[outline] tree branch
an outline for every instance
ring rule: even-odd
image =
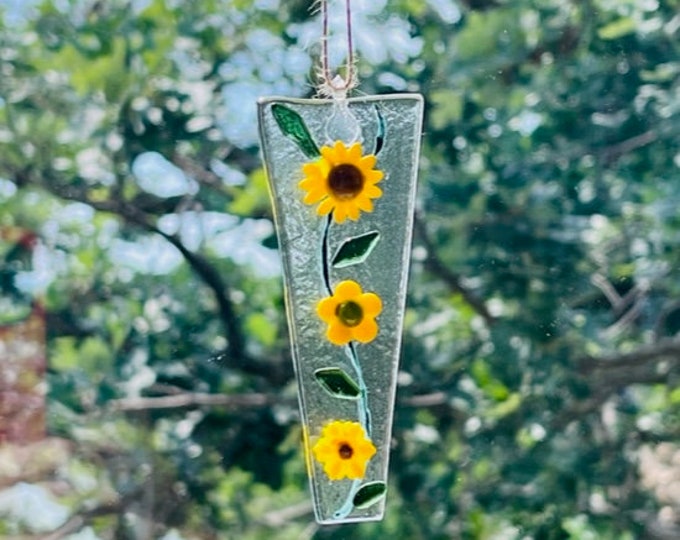
[[[277,510],[271,511],[263,515],[261,521],[264,524],[269,527],[276,528],[281,527],[294,520],[308,515],[313,512],[313,506],[310,500],[306,500],[291,506]]]
[[[90,199],[83,191],[66,188],[60,188],[56,183],[52,183],[47,187],[51,192],[60,197],[68,200],[72,200],[86,204],[100,211],[114,213],[130,223],[136,225],[149,232],[160,235],[179,251],[193,270],[213,292],[224,327],[228,341],[228,353],[230,357],[241,358],[244,354],[244,341],[233,305],[228,296],[228,287],[214,267],[201,256],[187,249],[177,237],[163,232],[155,226],[147,215],[134,206],[122,200],[108,200],[98,201]]]
[[[491,325],[497,320],[489,311],[483,301],[478,298],[461,283],[461,277],[448,268],[438,256],[436,249],[427,232],[423,221],[416,215],[414,222],[415,230],[418,237],[421,242],[427,250],[427,257],[424,263],[426,269],[444,282],[454,292],[460,294],[463,298],[485,321],[487,325]]]
[[[560,413],[553,422],[553,429],[560,429],[576,418],[597,410],[615,393],[633,384],[655,384],[667,381],[672,371],[680,365],[680,339],[668,339],[653,345],[643,346],[629,353],[596,357],[587,356],[577,360],[577,365],[581,373],[596,381],[598,385],[594,387],[592,395],[586,399],[575,403]],[[669,361],[668,369],[661,371],[655,367],[660,361]]]
[[[268,407],[275,404],[284,404],[294,407],[298,401],[272,393],[220,394],[182,392],[168,395],[149,397],[132,397],[116,399],[108,401],[107,407],[110,412],[133,412],[153,410],[176,409],[199,407],[252,408]],[[418,408],[437,407],[447,404],[450,398],[444,391],[437,391],[427,394],[409,396],[398,399],[399,406]]]
[[[280,397],[270,394],[255,393],[241,394],[234,394],[182,393],[178,394],[156,397],[137,397],[116,399],[108,402],[108,408],[114,412],[128,412],[152,410],[172,409],[204,406],[213,407],[240,408],[252,408],[265,407],[283,401]]]
[[[620,157],[629,153],[637,149],[648,145],[655,141],[658,137],[657,133],[651,129],[645,132],[615,144],[603,148],[600,152],[604,162],[609,165],[614,162]]]
[[[639,367],[665,359],[668,359],[675,363],[680,363],[680,338],[662,340],[655,344],[642,346],[635,350],[629,353],[602,356],[598,357],[589,356],[584,356],[577,360],[577,365],[582,373],[587,374],[597,370],[610,370],[633,367]]]
[[[578,418],[596,411],[614,394],[632,384],[658,384],[666,382],[669,374],[661,374],[648,372],[644,374],[636,373],[634,374],[629,371],[615,378],[606,381],[601,388],[598,388],[591,397],[574,403],[559,413],[554,419],[551,424],[551,429],[555,431],[560,431],[567,425]]]
[[[245,341],[234,306],[229,297],[229,289],[221,276],[209,262],[200,255],[187,249],[179,238],[165,233],[159,229],[148,215],[133,205],[120,199],[92,200],[84,190],[62,185],[45,175],[44,180],[34,182],[59,198],[84,203],[99,211],[115,214],[127,222],[149,232],[160,235],[180,252],[193,271],[212,291],[218,307],[218,313],[223,325],[227,340],[227,349],[218,356],[221,362],[230,367],[274,381],[288,380],[290,370],[274,368],[271,362],[261,361],[248,356],[245,350]]]

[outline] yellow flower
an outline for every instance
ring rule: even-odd
[[[340,480],[344,478],[355,479],[360,479],[364,477],[367,463],[376,452],[376,448],[366,436],[363,428],[358,422],[346,421],[332,421],[324,426],[321,437],[316,443],[312,450],[317,460],[322,463],[326,474],[330,480]]]
[[[352,340],[356,340],[362,343],[367,343],[375,339],[378,332],[378,326],[374,318],[382,311],[382,302],[379,296],[373,293],[362,293],[361,285],[351,280],[345,280],[338,284],[333,295],[322,299],[317,305],[317,313],[322,320],[328,324],[327,337],[330,342],[336,345],[345,345]]]
[[[317,161],[303,165],[304,178],[299,184],[300,188],[307,192],[303,200],[307,204],[318,204],[317,215],[326,215],[333,211],[333,218],[336,223],[343,223],[347,217],[355,221],[359,218],[360,211],[373,212],[373,200],[382,196],[382,190],[375,185],[381,181],[384,175],[382,171],[374,169],[376,162],[376,155],[370,154],[362,157],[362,148],[359,142],[347,147],[342,141],[336,141],[334,146],[325,146],[320,149],[321,156]]]

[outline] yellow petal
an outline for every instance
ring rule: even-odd
[[[317,183],[314,179],[309,176],[305,176],[298,184],[298,187],[302,189],[307,190],[312,189]]]
[[[361,144],[357,142],[352,145],[349,149],[347,153],[350,160],[355,163],[360,163],[364,161],[361,159],[362,149]]]
[[[320,173],[320,181],[325,184],[327,178],[332,166],[326,159],[321,159],[318,164],[318,166]]]
[[[336,163],[342,163],[347,161],[347,148],[342,141],[336,141],[334,147]]]
[[[358,296],[362,294],[361,286],[356,282],[352,280],[345,280],[339,283],[335,289],[334,296],[339,303],[348,300],[353,299]]]
[[[322,438],[332,438],[336,436],[338,429],[338,425],[342,422],[334,421],[328,424],[323,427],[322,434]]]
[[[381,197],[382,195],[382,191],[381,189],[374,185],[369,185],[365,187],[363,192],[365,196],[372,199]]]
[[[353,338],[362,343],[367,343],[374,340],[378,333],[378,326],[374,319],[370,318],[365,318],[359,325],[351,329],[351,333]]]
[[[328,163],[332,167],[335,163],[335,151],[333,147],[328,146],[324,146],[319,150],[322,156]]]
[[[354,456],[365,461],[369,460],[376,452],[376,448],[370,440],[364,439],[355,444],[353,448],[354,452]]]
[[[359,162],[359,166],[363,169],[368,171],[369,170],[373,168],[376,162],[376,156],[372,154],[362,157]]]
[[[333,216],[335,223],[341,224],[345,221],[348,215],[346,209],[346,205],[342,204],[336,204],[335,211]]]
[[[357,221],[359,217],[360,211],[357,205],[355,204],[351,204],[353,205],[347,205],[345,210],[349,218],[354,221]]]
[[[371,184],[377,183],[383,179],[384,175],[383,171],[377,170],[369,170],[365,175],[366,181]]]
[[[343,462],[338,459],[335,459],[324,464],[324,469],[329,479],[334,480],[339,480],[345,477],[346,475],[344,471]]]
[[[325,199],[321,202],[317,208],[317,215],[326,215],[334,209],[335,205],[334,201],[330,197]]]
[[[318,202],[322,199],[328,195],[324,190],[312,190],[307,193],[307,195],[303,198],[303,202],[310,205]]]
[[[350,328],[347,327],[338,322],[338,323],[329,325],[328,329],[326,334],[329,341],[335,345],[346,345],[351,340],[352,334]]]
[[[352,459],[346,463],[346,476],[351,479],[360,479],[364,477],[367,463],[363,460],[356,459]]]
[[[360,425],[356,422],[348,421],[340,421],[336,422],[335,421],[336,427],[335,435],[338,440],[347,441],[351,442],[358,437],[363,438],[363,430]]]
[[[358,301],[361,306],[366,317],[374,317],[378,315],[382,310],[382,302],[379,296],[373,293],[363,293],[358,299]]]
[[[329,323],[335,321],[336,317],[335,313],[337,306],[339,302],[333,297],[328,297],[321,300],[317,305],[316,311],[318,315],[324,322]]]
[[[302,166],[302,171],[305,176],[312,180],[316,180],[317,181],[323,178],[321,170],[318,163],[307,163]]]
[[[328,445],[327,440],[322,436],[314,445],[312,448],[312,451],[316,458],[320,460],[327,453],[327,449]]]
[[[365,212],[372,212],[374,207],[373,203],[372,202],[369,198],[365,197],[360,197],[362,198],[358,198],[356,202],[356,206],[361,210]]]

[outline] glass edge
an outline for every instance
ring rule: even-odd
[[[260,111],[262,111],[266,105],[273,103],[286,103],[304,105],[327,105],[337,102],[337,100],[320,98],[299,98],[273,95],[275,96],[264,96],[257,99],[257,104]],[[390,100],[409,100],[424,103],[424,98],[422,94],[418,93],[397,93],[393,94],[372,95],[357,97],[347,98],[346,103],[383,101]]]

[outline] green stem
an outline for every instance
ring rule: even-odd
[[[332,296],[333,292],[330,283],[329,247],[328,247],[330,224],[331,226],[333,211],[328,216],[327,221],[325,225],[322,242],[321,252],[322,260],[322,277],[326,288],[329,295]]]
[[[360,391],[360,397],[357,403],[359,420],[366,433],[368,438],[370,439],[372,434],[371,415],[368,406],[368,393],[355,344],[351,341],[347,346],[347,354],[355,371]]]
[[[346,499],[342,506],[333,514],[333,519],[343,519],[349,515],[352,511],[354,507],[353,501],[356,494],[361,483],[361,480],[353,480],[350,490]]]

